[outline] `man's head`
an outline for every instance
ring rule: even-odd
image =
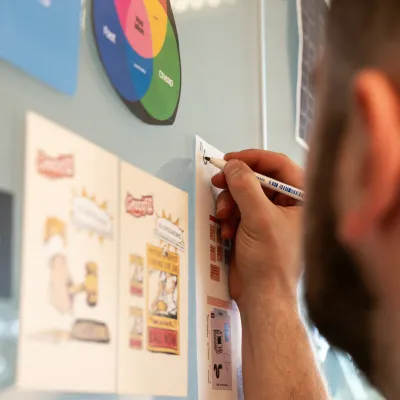
[[[392,367],[400,365],[400,340],[396,336],[400,331],[400,320],[396,311],[400,314],[400,0],[332,0],[328,19],[325,51],[318,69],[316,93],[317,101],[317,116],[310,151],[307,182],[306,231],[305,255],[306,261],[306,294],[310,317],[331,343],[350,353],[362,371],[385,392],[389,391],[383,377]]]

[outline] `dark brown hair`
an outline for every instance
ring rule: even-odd
[[[372,339],[371,326],[375,304],[375,298],[367,286],[357,262],[349,251],[341,246],[336,237],[336,224],[333,203],[333,184],[335,165],[346,132],[349,109],[351,111],[351,92],[353,79],[362,69],[371,68],[381,70],[396,87],[400,88],[400,0],[332,0],[327,22],[325,49],[321,66],[319,80],[321,87],[321,101],[316,107],[321,107],[315,131],[315,167],[311,172],[308,191],[305,258],[307,262],[306,275],[306,295],[310,316],[321,332],[332,344],[350,353],[361,370],[373,381]]]

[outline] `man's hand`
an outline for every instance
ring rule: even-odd
[[[223,239],[234,239],[234,250],[230,267],[229,283],[231,296],[240,306],[248,299],[252,302],[252,294],[257,290],[262,290],[267,296],[292,298],[295,302],[297,284],[300,274],[300,241],[301,205],[297,205],[296,201],[287,196],[268,189],[263,189],[252,171],[254,171],[299,188],[303,188],[303,171],[284,155],[260,150],[247,150],[239,152],[227,154],[225,158],[228,162],[222,172],[213,177],[212,183],[219,188],[226,189],[217,198],[216,215],[221,221],[221,228]]]
[[[299,316],[297,302],[297,283],[301,274],[300,265],[301,206],[289,197],[261,187],[253,172],[255,171],[297,187],[303,188],[303,171],[285,156],[271,152],[256,150],[247,150],[225,156],[228,161],[223,172],[213,177],[213,184],[225,190],[218,196],[216,216],[221,220],[222,237],[234,239],[234,252],[230,267],[229,283],[231,295],[238,304],[241,315],[242,327],[243,379],[246,400],[277,399],[281,400],[292,399],[323,400],[328,398],[327,392],[315,361],[305,328]]]

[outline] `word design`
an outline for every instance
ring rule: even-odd
[[[150,216],[154,214],[154,208],[153,197],[148,195],[140,198],[136,198],[132,196],[129,192],[126,197],[125,205],[126,207],[126,212],[136,218],[142,218],[140,217]]]

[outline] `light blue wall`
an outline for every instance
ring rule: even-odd
[[[261,136],[258,22],[258,0],[221,0],[216,8],[213,1],[175,0],[176,7],[188,5],[186,11],[175,14],[180,41],[182,64],[182,98],[176,122],[172,127],[155,127],[146,125],[137,120],[121,102],[109,84],[98,59],[88,17],[83,31],[80,55],[78,93],[72,98],[58,93],[0,61],[0,190],[12,191],[15,196],[14,268],[17,293],[20,267],[21,208],[23,199],[24,120],[27,110],[33,110],[85,137],[131,163],[164,179],[189,192],[191,205],[190,293],[194,294],[193,267],[193,173],[194,135],[201,135],[204,139],[225,151],[261,146]],[[17,294],[13,301],[0,303],[0,387],[13,379],[12,369],[15,365],[15,327],[12,323],[17,317]],[[197,399],[194,295],[190,298],[189,309],[190,339],[189,348],[189,400]],[[13,391],[0,398],[9,399],[54,399],[56,395],[29,394],[18,396]],[[4,362],[8,363],[8,374],[1,374]],[[90,396],[78,396],[69,397],[86,399]]]
[[[299,164],[304,165],[305,152],[295,140],[295,113],[297,70],[298,42],[298,34],[296,4],[296,0],[264,0],[265,44],[264,48],[266,56],[267,123],[268,143],[268,149],[286,154]]]

